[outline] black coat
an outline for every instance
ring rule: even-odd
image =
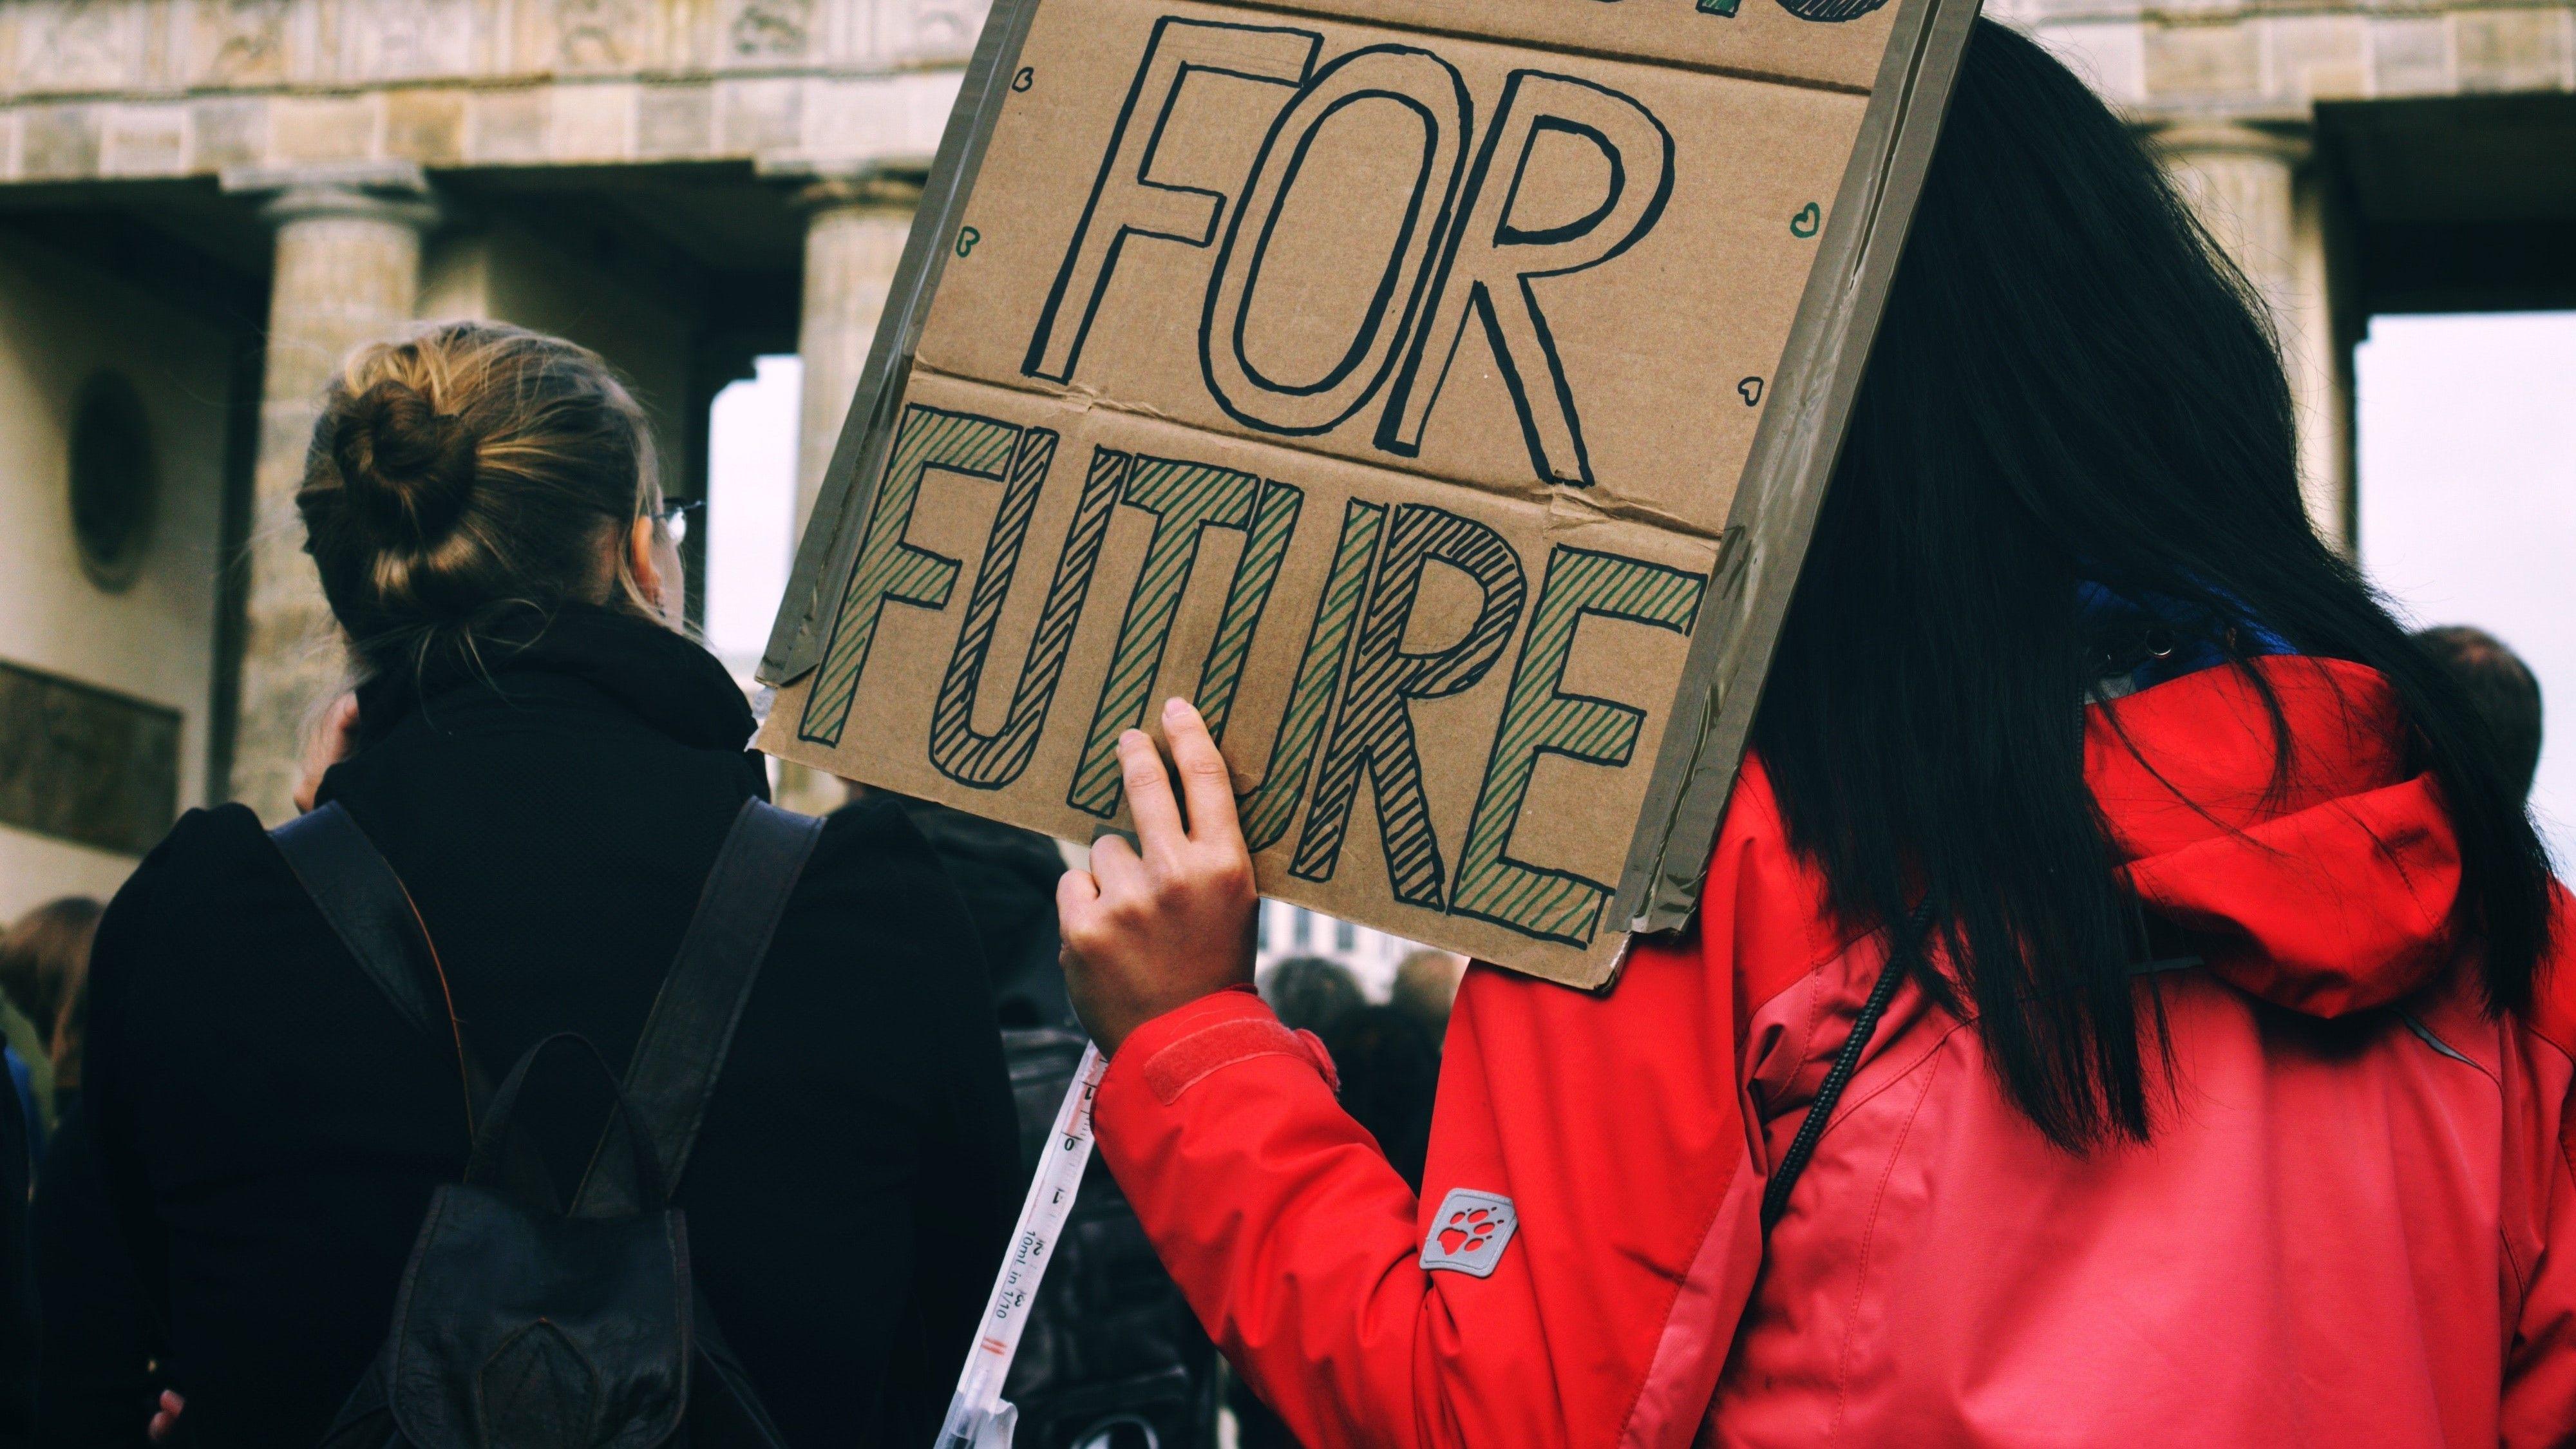
[[[113,902],[95,947],[86,1086],[106,1187],[168,1329],[169,1366],[199,1444],[284,1449],[315,1441],[383,1338],[397,1281],[433,1184],[460,1175],[468,1139],[454,1055],[410,1031],[344,952],[248,809],[230,806],[188,814]],[[982,960],[951,883],[900,808],[889,803],[846,810],[831,820],[788,908],[739,1029],[677,1201],[687,1216],[697,1281],[790,1444],[927,1444],[947,1400],[1016,1209],[1015,1123]],[[323,783],[379,845],[412,892],[442,959],[468,1043],[494,1080],[535,1040],[571,1028],[625,1061],[739,802],[765,787],[741,694],[704,650],[654,626],[597,611],[563,616],[532,646],[491,656],[488,676],[436,670],[415,689],[380,684],[361,693],[361,748]],[[568,1191],[605,1116],[606,1094],[562,1054],[533,1133]],[[95,1414],[101,1442],[131,1442],[129,1400]]]
[[[29,1200],[32,1161],[25,1104],[19,1098],[11,1074],[0,1067],[0,1449],[18,1449],[30,1442],[37,1355],[35,1300],[30,1249]]]

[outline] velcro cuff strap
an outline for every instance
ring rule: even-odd
[[[1286,1056],[1308,1062],[1332,1089],[1338,1091],[1338,1075],[1321,1040],[1308,1030],[1293,1031],[1267,1014],[1224,1018],[1189,1032],[1160,1047],[1142,1066],[1143,1083],[1165,1107],[1173,1105],[1183,1093],[1221,1068],[1266,1056]]]

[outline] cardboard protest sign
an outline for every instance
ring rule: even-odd
[[[1196,699],[1229,756],[1264,893],[1572,984],[1606,982],[1631,935],[1686,919],[1975,0],[1312,0],[1261,9],[1185,0],[1003,0],[990,19],[762,670],[778,690],[760,746],[848,777],[1081,840],[1121,819],[1114,741],[1175,692]]]

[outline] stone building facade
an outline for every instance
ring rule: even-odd
[[[2148,131],[2176,181],[2270,305],[2300,411],[2304,483],[2320,531],[2348,546],[2354,521],[2352,357],[2372,314],[2576,307],[2576,4],[2453,4],[2438,0],[2191,0],[2167,6],[2128,0],[1990,0],[1986,13],[2031,31]]]
[[[982,16],[982,0],[0,0],[0,462],[0,836],[0,917],[62,889],[110,889],[169,805],[242,798],[272,818],[283,809],[299,723],[340,674],[289,508],[318,387],[345,350],[419,317],[486,316],[560,332],[597,348],[636,381],[656,419],[677,493],[704,489],[708,402],[764,352],[803,355],[802,487],[818,480],[875,326],[918,188]],[[2274,309],[2301,404],[2307,485],[2321,531],[2346,539],[2351,522],[2351,349],[2374,311],[2576,305],[2576,4],[2385,0],[1992,0],[1989,13],[2038,33],[2138,121]],[[140,564],[121,572],[83,564],[74,499],[83,412],[104,374],[128,380],[151,435]],[[61,821],[138,814],[76,839]],[[103,753],[91,740],[176,741]]]

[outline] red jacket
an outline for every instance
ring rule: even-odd
[[[2576,1138],[2566,1131],[2576,1029],[2576,972],[2551,971],[2528,1017],[2488,1019],[2443,940],[2459,867],[2433,783],[2402,771],[2393,698],[2369,670],[2286,658],[2264,662],[2301,746],[2289,799],[2265,805],[2270,729],[2241,676],[2212,669],[2107,706],[2172,789],[2127,754],[2096,710],[2087,773],[2132,880],[2150,907],[2191,931],[2207,965],[2149,977],[2170,1023],[2177,1069],[2152,1144],[2075,1157],[2050,1147],[1999,1092],[1976,1033],[1906,988],[1894,999],[1766,1250],[1756,1219],[1764,1184],[1885,956],[1832,927],[1815,872],[1789,850],[1763,770],[1747,765],[1715,852],[1693,941],[1640,947],[1614,990],[1598,997],[1480,967],[1469,972],[1450,1028],[1423,1197],[1418,1201],[1334,1098],[1327,1065],[1246,991],[1203,999],[1141,1027],[1117,1053],[1096,1102],[1099,1147],[1200,1316],[1245,1376],[1309,1446],[2096,1445],[2540,1446],[2576,1444]]]

